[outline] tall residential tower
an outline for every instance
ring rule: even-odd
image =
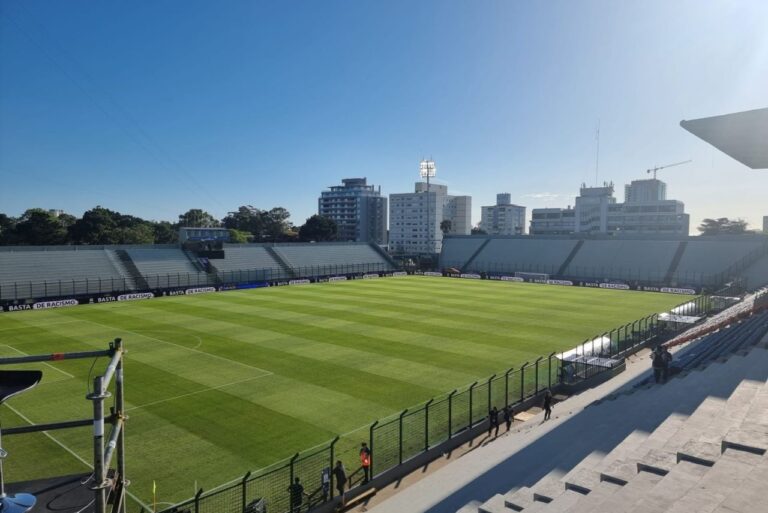
[[[381,196],[380,189],[372,185],[367,185],[367,178],[348,178],[342,180],[342,186],[331,186],[328,191],[322,191],[318,203],[318,213],[335,221],[338,227],[337,240],[344,241],[374,242],[383,246],[387,241],[387,199]]]

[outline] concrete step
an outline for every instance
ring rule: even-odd
[[[552,473],[539,480],[534,486],[531,487],[533,491],[533,498],[534,502],[540,502],[547,503],[552,501],[561,494],[565,492],[565,485],[560,476]]]
[[[505,503],[506,507],[514,511],[521,511],[533,505],[533,490],[528,487],[522,487],[513,492],[510,492],[504,495]]]
[[[766,432],[737,429],[731,429],[722,440],[721,449],[723,453],[728,449],[753,453],[759,455],[765,454],[768,449],[768,433]]]
[[[667,510],[678,498],[692,489],[707,472],[709,467],[682,461],[676,465],[646,494],[630,508],[623,510],[632,513],[661,513]]]
[[[657,483],[661,481],[662,477],[651,473],[643,472],[638,474],[626,485],[622,487],[614,493],[601,500],[596,501],[588,511],[591,513],[619,513],[634,505],[638,501],[642,499]]]
[[[477,508],[478,513],[510,513],[510,509],[506,508],[504,499],[504,495],[498,494],[492,497]]]
[[[684,461],[709,467],[713,466],[720,457],[722,453],[721,444],[697,439],[699,440],[691,440],[684,445],[677,453],[677,463]]]
[[[760,456],[749,453],[734,452],[723,455],[703,477],[696,486],[683,495],[668,509],[668,513],[711,513],[733,490],[737,488],[752,471],[760,460]]]
[[[624,487],[622,486],[607,482],[602,482],[587,495],[582,496],[581,499],[569,508],[565,509],[564,512],[571,513],[590,513],[594,510],[595,505],[621,490]]]
[[[677,453],[654,449],[649,449],[642,457],[638,458],[638,462],[637,466],[638,472],[652,473],[661,476],[667,475],[678,463],[677,457]]]
[[[562,480],[564,483],[565,489],[579,493],[583,495],[588,494],[599,485],[601,481],[599,472],[585,466],[577,466],[576,468],[564,476]]]
[[[639,459],[630,458],[630,459],[617,460],[606,466],[600,473],[600,477],[601,481],[623,486],[629,483],[629,481],[637,475]]]
[[[524,510],[525,513],[532,513],[538,510],[549,513],[562,513],[575,506],[585,495],[573,490],[566,490],[552,501],[549,503],[538,503],[535,507]]]

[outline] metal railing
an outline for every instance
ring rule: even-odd
[[[148,290],[162,290],[179,288],[224,285],[238,285],[257,282],[271,282],[294,279],[317,279],[329,276],[387,272],[393,271],[392,267],[385,263],[365,263],[357,264],[297,267],[287,271],[281,268],[266,268],[245,270],[190,273],[177,273],[141,275],[148,285]],[[9,301],[20,301],[36,299],[87,296],[94,296],[102,294],[119,294],[145,291],[145,289],[137,287],[132,277],[93,277],[84,279],[58,280],[24,281],[0,284],[0,300]]]

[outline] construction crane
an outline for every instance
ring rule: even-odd
[[[667,168],[685,164],[692,162],[692,160],[688,160],[680,162],[662,166],[657,166],[651,169],[648,169],[647,172],[648,174],[653,173],[653,178],[655,181],[656,177],[657,171]]]

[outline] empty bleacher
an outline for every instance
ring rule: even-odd
[[[265,246],[256,244],[229,244],[224,247],[225,259],[217,259],[209,260],[212,268],[217,271],[222,281],[228,282],[235,281],[281,279],[287,278],[288,274],[282,269],[280,264],[272,255]]]
[[[725,271],[731,266],[737,263],[765,245],[765,239],[744,236],[726,238],[695,237],[690,239],[679,263],[675,278],[679,282],[697,283],[705,280],[706,276],[716,275]]]
[[[473,260],[468,270],[476,272],[499,272],[516,271],[539,272],[552,274],[556,273],[562,264],[568,257],[578,241],[574,239],[546,239],[526,237],[510,238],[499,237],[491,239],[478,255]]]
[[[540,272],[578,280],[618,280],[635,281],[656,285],[685,286],[721,286],[739,276],[745,276],[751,289],[768,283],[768,237],[746,234],[735,236],[697,237],[580,237],[541,237],[527,236],[505,237],[449,237],[444,240],[440,263],[442,268],[451,267],[473,272],[509,273],[516,272]]]
[[[768,351],[757,347],[746,356],[734,356],[726,362],[712,365],[702,372],[614,399],[585,410],[597,418],[606,419],[615,418],[618,425],[622,416],[654,415],[655,411],[673,405],[677,408],[651,431],[634,430],[607,453],[592,453],[565,473],[554,471],[526,486],[516,486],[506,493],[496,495],[476,509],[479,513],[524,512],[589,512],[604,513],[633,512],[758,512],[764,503],[762,485],[768,478],[768,385],[766,379]]]
[[[99,248],[63,249],[59,248],[55,249],[25,248],[21,250],[6,248],[0,252],[0,299],[22,299],[32,297],[65,296],[80,294],[109,292],[115,290],[132,290],[133,282],[118,267],[108,249]]]
[[[317,243],[313,244],[286,244],[273,246],[274,251],[290,266],[297,276],[311,276],[315,274],[326,274],[356,272],[379,272],[393,270],[393,266],[386,258],[367,243],[329,244]]]
[[[208,275],[200,271],[180,248],[176,247],[170,248],[147,248],[133,247],[125,250],[138,271],[143,277],[147,284],[151,288],[194,286],[206,284],[210,282]]]
[[[452,267],[460,269],[466,265],[474,254],[489,238],[484,237],[475,236],[462,238],[456,237],[451,237],[443,240],[442,249],[440,256],[440,268],[446,268]]]
[[[604,277],[614,279],[659,281],[664,277],[680,244],[678,240],[585,240],[584,244],[563,273],[568,276],[577,276],[583,278],[599,279]]]

